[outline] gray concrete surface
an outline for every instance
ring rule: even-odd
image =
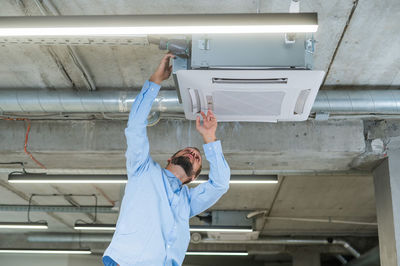
[[[382,265],[400,265],[400,185],[399,170],[400,150],[397,145],[400,141],[398,137],[389,145],[388,159],[384,160],[374,171],[374,175],[375,193],[377,213],[379,238],[380,258]]]
[[[233,170],[312,170],[316,171],[331,170],[350,170],[349,164],[355,157],[364,152],[365,146],[363,134],[363,125],[361,121],[340,121],[316,122],[310,121],[303,123],[280,123],[276,124],[260,123],[220,123],[217,133],[217,137],[222,140],[225,157]],[[29,149],[33,152],[35,157],[49,168],[125,169],[124,153],[126,148],[124,130],[127,121],[33,121],[29,137]],[[163,165],[174,152],[187,146],[202,147],[202,139],[196,131],[194,122],[167,120],[147,129],[153,158]],[[0,136],[3,141],[1,150],[3,161],[25,161],[30,169],[36,166],[26,156],[23,152],[25,125],[23,121],[0,121]]]

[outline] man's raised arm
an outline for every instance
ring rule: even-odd
[[[149,145],[147,134],[147,118],[151,110],[152,105],[160,89],[160,85],[162,81],[168,79],[171,73],[172,68],[169,64],[170,58],[175,57],[171,54],[166,54],[157,69],[147,82],[145,82],[141,91],[136,97],[131,109],[129,116],[128,124],[125,133],[127,141],[126,164],[128,176],[139,174],[143,168],[150,162]]]
[[[196,121],[196,128],[202,136],[205,144],[203,146],[205,155],[210,164],[209,179],[207,182],[201,184],[190,190],[190,217],[194,216],[210,207],[229,189],[230,169],[223,155],[222,151],[221,142],[217,140],[215,134],[217,127],[217,121],[213,113],[209,110],[206,116],[202,111],[201,113],[203,120],[203,124],[201,125],[199,116]]]

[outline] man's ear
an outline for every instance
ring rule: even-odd
[[[170,164],[172,159],[170,157],[167,161],[168,165]]]

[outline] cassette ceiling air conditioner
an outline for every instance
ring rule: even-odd
[[[173,74],[177,88],[179,98],[183,105],[186,118],[190,120],[195,120],[200,111],[212,110],[219,121],[275,122],[282,121],[302,121],[307,120],[324,77],[325,71],[312,70],[313,62],[314,40],[311,34],[297,34],[288,41],[286,34],[271,34],[259,36],[249,35],[192,35],[190,54],[188,58],[176,58],[173,62]]]
[[[200,111],[212,110],[219,121],[242,121],[265,122],[290,121],[302,121],[307,120],[318,91],[324,76],[324,71],[298,70],[179,70],[177,74],[180,93],[184,107],[185,117],[190,120],[195,120]]]

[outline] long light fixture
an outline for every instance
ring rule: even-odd
[[[25,173],[11,173],[8,177],[8,182],[11,183],[96,183],[119,184],[127,183],[127,179],[126,175],[49,175],[45,174]],[[278,183],[278,179],[277,175],[232,175],[230,179],[230,184],[273,184]],[[190,183],[193,184],[198,184],[202,183],[207,182],[209,176],[201,175],[195,180]]]
[[[84,254],[92,254],[91,250],[84,249],[80,250],[73,249],[69,250],[55,249],[0,249],[0,253],[20,254]]]
[[[247,175],[249,176],[243,175],[232,175],[230,178],[230,184],[274,184],[278,183],[278,179],[277,175]],[[207,182],[208,178],[209,177],[201,175],[195,180],[190,183],[194,184],[198,184],[202,183]]]
[[[0,17],[0,37],[18,37],[39,36],[43,37],[78,36],[103,36],[122,37],[142,35],[173,34],[232,34],[275,33],[316,32],[318,27],[317,13],[272,13],[268,14],[201,14],[179,15],[129,15],[107,16],[36,16],[14,17]]]
[[[87,224],[75,223],[74,228],[76,230],[84,230],[103,231],[115,231],[116,227],[116,225],[114,224]]]
[[[190,231],[193,232],[218,232],[235,233],[239,233],[252,232],[253,230],[251,226],[190,226]]]
[[[232,233],[241,233],[252,232],[253,230],[251,226],[190,226],[190,232],[211,232]],[[87,224],[75,223],[74,229],[77,230],[81,230],[102,231],[115,231],[117,225],[113,224]]]
[[[37,229],[39,230],[44,229],[48,229],[48,225],[47,222],[40,223],[24,222],[0,222],[0,229]]]
[[[212,252],[206,251],[208,252],[196,251],[189,251],[185,253],[187,254],[185,255],[192,255],[215,256],[248,256],[248,252]]]
[[[127,183],[127,179],[126,175],[49,175],[45,174],[25,173],[21,174],[17,173],[11,173],[8,177],[8,182],[11,183],[108,183],[112,184],[112,183],[116,184]]]

